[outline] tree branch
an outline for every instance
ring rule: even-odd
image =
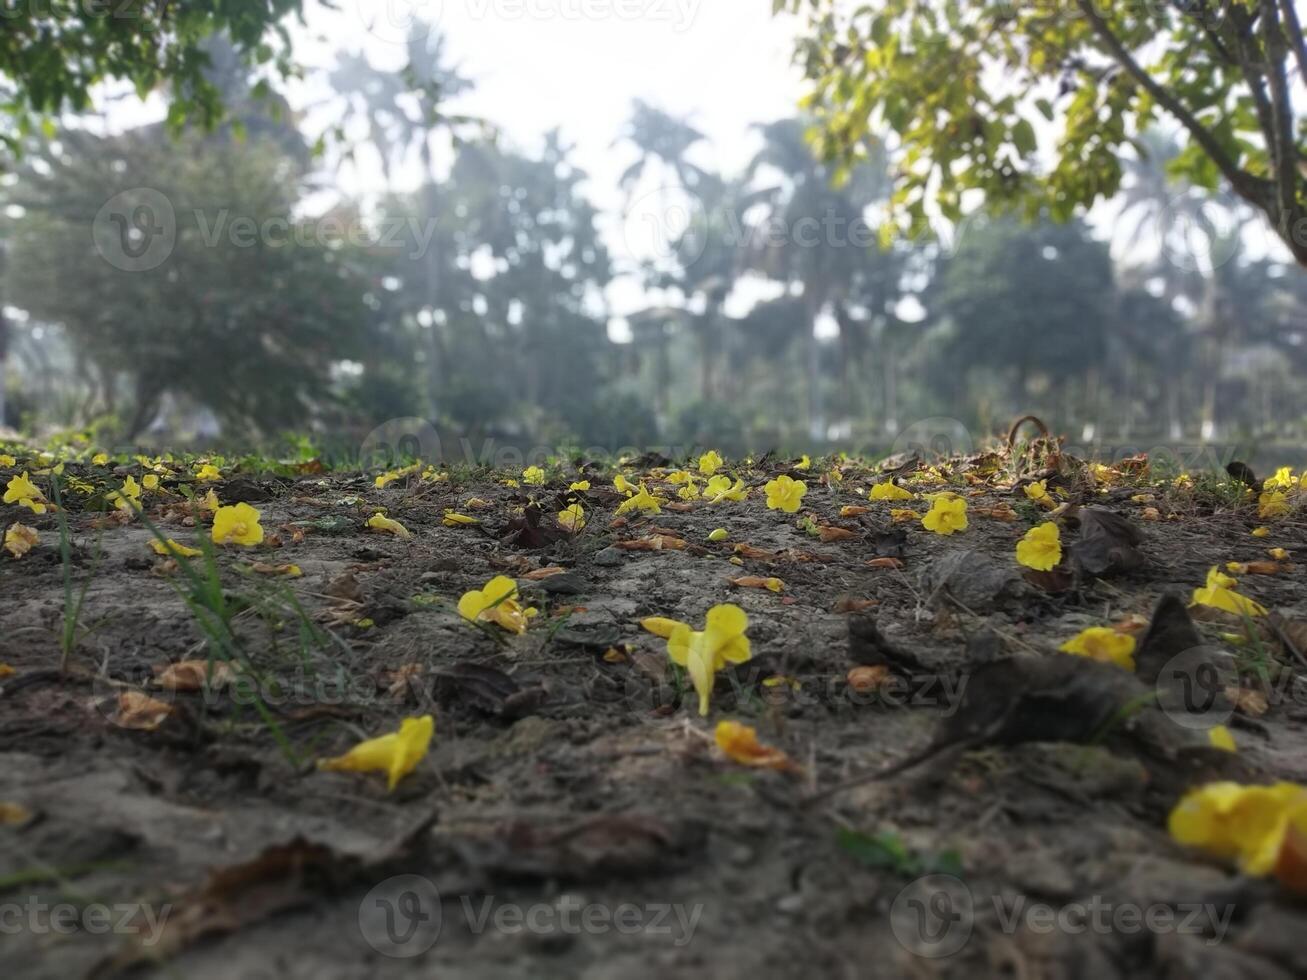
[[[1285,39],[1280,27],[1276,0],[1261,0],[1261,25],[1275,125],[1272,140],[1276,195],[1280,213],[1276,218],[1283,221],[1293,213],[1296,202],[1297,152],[1294,137],[1293,111],[1285,66],[1286,59]]]
[[[1281,8],[1283,12],[1284,21],[1304,83],[1307,84],[1307,43],[1304,39],[1304,33],[1294,5],[1294,0],[1281,0]]]
[[[1076,0],[1077,6],[1112,55],[1122,66],[1159,105],[1178,120],[1213,161],[1238,194],[1265,211],[1267,202],[1264,198],[1265,182],[1238,167],[1212,133],[1174,96],[1163,87],[1143,68],[1099,14],[1092,0]]]

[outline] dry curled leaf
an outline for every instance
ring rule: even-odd
[[[858,536],[857,532],[843,528],[832,526],[820,526],[818,530],[819,534],[819,540],[825,543],[847,540],[856,539]]]
[[[842,518],[851,518],[866,515],[871,511],[869,507],[854,505],[846,505],[840,509],[839,516]]]
[[[903,561],[895,557],[881,557],[872,559],[866,562],[867,567],[882,569],[898,569],[903,567]]]
[[[766,578],[755,576],[745,576],[729,580],[732,585],[742,588],[749,588],[766,589],[778,593],[784,590],[784,584],[782,580],[774,577]]]
[[[686,546],[686,542],[680,538],[659,534],[654,534],[643,538],[616,542],[614,546],[621,550],[634,551],[683,550]]]
[[[849,670],[846,679],[850,688],[858,693],[869,693],[882,687],[892,676],[889,667],[884,665],[876,666],[857,666]]]
[[[204,688],[206,684],[213,690],[221,689],[235,680],[235,672],[230,663],[222,661],[189,660],[165,665],[157,665],[153,668],[158,686],[166,690],[189,692],[198,691]]]
[[[567,570],[558,566],[549,566],[526,573],[522,577],[528,580],[535,581],[539,581],[562,574],[565,574]]]
[[[142,731],[153,731],[158,729],[173,711],[173,706],[150,697],[141,691],[120,691],[117,701],[117,710],[111,720],[120,727]]]
[[[859,599],[849,596],[840,596],[832,607],[831,612],[837,614],[847,614],[864,612],[879,605],[879,601],[872,599]]]
[[[1236,709],[1246,715],[1256,718],[1265,714],[1269,707],[1268,699],[1263,693],[1254,689],[1230,685],[1225,688],[1226,697],[1233,703]]]

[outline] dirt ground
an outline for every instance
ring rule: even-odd
[[[738,468],[749,498],[615,518],[614,470],[555,467],[544,487],[509,486],[503,473],[412,474],[378,489],[371,474],[227,475],[211,485],[224,505],[245,499],[259,510],[270,541],[216,554],[241,675],[260,685],[170,691],[160,679],[168,665],[217,655],[188,597],[188,578],[151,551],[148,526],[106,518],[94,496],[68,495],[69,561],[62,560],[57,517],[4,506],[3,518],[35,526],[41,542],[22,559],[0,558],[0,735],[0,869],[0,946],[9,978],[153,975],[190,978],[615,977],[1287,977],[1307,975],[1307,907],[1284,889],[1171,841],[1166,817],[1186,787],[1208,778],[1307,782],[1307,709],[1290,640],[1235,647],[1239,625],[1200,617],[1202,639],[1236,659],[1238,709],[1226,716],[1238,752],[1139,749],[1128,719],[1086,738],[1080,695],[1015,736],[972,741],[895,777],[820,794],[916,754],[949,724],[1023,692],[966,684],[996,662],[1075,661],[1142,685],[1120,669],[1056,653],[1061,643],[1090,625],[1142,629],[1165,593],[1188,599],[1214,565],[1265,560],[1269,546],[1291,553],[1276,574],[1242,576],[1239,590],[1279,614],[1287,638],[1307,615],[1302,566],[1307,524],[1295,513],[1267,522],[1227,484],[1150,488],[1137,463],[1127,485],[1096,485],[1072,464],[998,456],[942,465],[943,484],[916,483],[925,464],[896,459],[894,476],[915,492],[952,489],[968,500],[969,528],[947,537],[889,513],[927,503],[867,501],[866,489],[888,476],[858,462],[761,460]],[[1091,504],[1126,518],[1141,534],[1141,563],[1094,577],[1079,569],[1028,578],[1013,557],[1017,540],[1046,516],[1023,489],[1042,475],[1058,504]],[[671,617],[701,628],[708,608],[731,601],[747,611],[754,659],[719,674],[708,718],[643,617]],[[381,775],[321,771],[315,763],[429,712],[436,727],[428,756],[390,793]],[[513,576],[538,614],[521,637],[462,621],[457,599],[499,574]],[[742,720],[795,761],[794,771],[746,768],[713,743],[722,719]],[[168,536],[192,545],[200,532],[175,494],[188,475],[143,496],[147,516]],[[809,484],[799,514],[768,510],[763,484],[784,472]],[[60,668],[67,577],[73,597],[88,583],[66,669]],[[148,471],[83,463],[66,470],[99,488]],[[678,504],[658,459],[621,470]],[[563,535],[552,516],[574,497],[585,506],[586,528]],[[411,531],[409,539],[365,528],[380,509]],[[856,666],[880,668],[875,691],[849,686]],[[143,719],[128,710],[142,693],[166,707]],[[743,576],[782,579],[782,591],[731,584]],[[1067,543],[1077,540],[1075,508],[1058,516]],[[248,570],[296,564],[296,579]],[[538,528],[520,512],[534,498],[543,506]],[[448,526],[449,509],[482,523]],[[653,538],[659,551],[616,547]]]

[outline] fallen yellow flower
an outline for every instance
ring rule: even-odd
[[[1205,586],[1195,589],[1192,596],[1191,604],[1204,605],[1239,615],[1260,616],[1266,614],[1266,609],[1256,602],[1234,591],[1238,581],[1222,573],[1217,566],[1212,566],[1208,573]]]
[[[378,512],[367,521],[367,527],[371,530],[384,533],[388,533],[406,539],[411,537],[411,532],[399,522],[389,518]]]
[[[120,490],[111,492],[105,496],[106,501],[112,503],[118,510],[133,514],[141,509],[140,498],[142,490],[133,477],[129,475],[125,480]]]
[[[16,503],[27,508],[36,514],[44,514],[47,509],[47,502],[41,490],[30,480],[28,474],[25,470],[20,476],[13,477],[8,483],[3,499],[4,504]]]
[[[1259,518],[1266,519],[1288,515],[1291,509],[1287,495],[1281,491],[1270,491],[1259,494],[1258,511]]]
[[[213,542],[220,545],[235,544],[246,546],[253,546],[262,543],[264,539],[264,532],[260,524],[260,514],[253,506],[243,502],[231,506],[219,507],[215,514],[211,534]]]
[[[657,514],[661,512],[662,499],[651,495],[644,483],[640,483],[638,492],[623,502],[615,512],[619,515],[635,510]]]
[[[707,613],[705,630],[693,631],[687,624],[678,624],[668,639],[667,649],[671,660],[688,671],[693,685],[699,697],[699,712],[702,717],[708,714],[715,674],[729,663],[747,662],[751,656],[750,642],[745,633],[748,626],[748,615],[739,607],[733,604],[723,604],[712,607]]]
[[[575,503],[560,511],[557,516],[558,523],[566,530],[572,533],[577,533],[585,527],[586,522],[584,509],[581,504]]]
[[[1062,558],[1062,552],[1059,527],[1053,522],[1044,522],[1026,533],[1016,547],[1016,558],[1021,565],[1039,571],[1049,571],[1058,565]]]
[[[767,508],[774,510],[780,510],[786,513],[796,513],[802,505],[802,499],[807,491],[807,484],[802,481],[797,481],[786,475],[781,475],[767,483],[764,488],[767,498]]]
[[[1210,746],[1233,753],[1237,751],[1236,744],[1230,731],[1225,725],[1217,725],[1207,731]]]
[[[197,557],[204,553],[200,550],[182,545],[172,539],[167,540],[166,545],[157,539],[151,539],[149,545],[156,554],[167,557]]]
[[[443,516],[442,522],[445,526],[452,527],[476,525],[481,523],[479,519],[450,510],[446,510]]]
[[[495,623],[508,631],[519,635],[525,633],[530,619],[538,613],[535,608],[523,608],[518,601],[518,588],[515,580],[506,576],[496,576],[480,590],[471,590],[462,596],[458,604],[458,612],[464,618],[472,622],[483,621]]]
[[[724,528],[716,528],[707,536],[709,541],[715,543],[719,543],[728,539],[729,535],[728,531]]]
[[[1199,848],[1218,857],[1235,859],[1246,874],[1260,876],[1274,871],[1293,813],[1307,807],[1307,788],[1292,783],[1282,782],[1267,786],[1244,786],[1231,782],[1218,782],[1202,786],[1188,793],[1171,812],[1168,822],[1169,833],[1178,843]]]
[[[698,465],[699,472],[705,476],[711,476],[719,470],[724,464],[723,458],[715,451],[710,451],[705,453],[699,458]]]
[[[211,464],[204,464],[195,472],[195,479],[199,482],[214,482],[222,479],[222,474],[218,467]]]
[[[1126,670],[1133,672],[1136,668],[1134,657],[1136,642],[1135,637],[1104,627],[1089,627],[1058,647],[1060,651],[1108,663],[1112,663]]]
[[[393,791],[402,778],[410,774],[427,754],[434,731],[434,719],[430,714],[419,718],[404,719],[398,731],[362,742],[342,756],[318,761],[318,768],[325,771],[350,772],[381,771],[387,773],[388,791]]]
[[[747,492],[742,479],[736,479],[733,483],[730,477],[723,474],[719,474],[710,478],[703,492],[703,496],[710,504],[714,504],[726,501],[741,501],[747,498]]]
[[[868,494],[869,499],[876,501],[882,501],[909,500],[914,499],[914,494],[900,487],[891,481],[886,481],[872,486]]]
[[[950,535],[968,528],[967,513],[967,505],[964,499],[955,497],[951,498],[941,494],[934,499],[931,509],[922,519],[922,524],[925,529],[941,535]]]
[[[668,640],[676,628],[683,626],[689,629],[689,625],[673,619],[659,617],[648,617],[640,621],[641,628],[654,635]]]
[[[537,486],[542,486],[546,481],[546,476],[545,472],[541,467],[533,465],[525,469],[522,474],[522,482],[528,485]]]

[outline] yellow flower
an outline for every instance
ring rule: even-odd
[[[656,514],[661,513],[661,499],[651,495],[645,485],[641,482],[638,493],[630,497],[619,506],[616,512],[619,515],[634,510]]]
[[[1250,533],[1254,537],[1262,538],[1269,537],[1271,533],[1269,528],[1263,526],[1254,528]]]
[[[591,483],[587,480],[570,483],[568,490],[570,492],[583,492],[591,490]]]
[[[413,465],[382,473],[374,479],[374,486],[378,489],[382,489],[393,482],[419,472],[423,465],[421,461],[417,461]]]
[[[811,462],[810,457],[805,453],[801,458],[800,462],[796,463],[793,468],[799,471],[808,471],[811,467]]]
[[[122,488],[106,495],[106,501],[112,502],[117,509],[124,512],[133,513],[141,509],[140,499],[141,493],[141,488],[129,474],[124,481]]]
[[[1283,516],[1289,513],[1291,508],[1286,494],[1281,491],[1269,491],[1259,494],[1258,513],[1259,518],[1265,519]]]
[[[382,513],[378,512],[367,521],[367,527],[372,530],[395,535],[401,538],[411,538],[411,532],[399,522],[385,517]]]
[[[1289,823],[1291,812],[1307,803],[1307,788],[1283,781],[1270,786],[1244,786],[1230,782],[1218,782],[1205,785],[1191,791],[1178,803],[1169,816],[1168,829],[1172,837],[1181,844],[1197,847],[1218,857],[1236,858],[1244,873],[1258,876],[1268,874],[1274,869]]]
[[[445,510],[442,522],[445,526],[452,527],[476,525],[481,523],[479,519],[450,510]]]
[[[426,755],[434,732],[434,719],[430,714],[422,717],[404,719],[398,731],[362,742],[342,756],[318,761],[319,769],[326,771],[351,772],[381,771],[387,773],[388,791],[393,791],[402,778],[411,773]]]
[[[1290,553],[1285,549],[1281,547],[1269,548],[1267,552],[1269,556],[1278,561],[1284,561],[1290,559]]]
[[[699,472],[705,476],[711,476],[717,472],[724,464],[723,458],[715,451],[708,451],[699,457],[698,466]]]
[[[703,496],[710,503],[719,503],[725,501],[742,501],[748,496],[742,480],[738,479],[733,482],[729,476],[723,474],[711,477],[704,489]]]
[[[1026,485],[1024,489],[1025,494],[1030,500],[1041,503],[1049,499],[1049,495],[1047,490],[1046,479]]]
[[[110,460],[108,454],[102,452],[94,455],[91,461],[93,465],[100,466],[104,466],[108,464]]]
[[[159,476],[154,474],[147,474],[143,476],[142,485],[145,490],[153,491],[158,489],[159,485]]]
[[[182,545],[172,539],[168,539],[166,545],[157,539],[151,539],[149,545],[155,553],[161,556],[176,557],[197,557],[204,553],[200,550]]]
[[[922,519],[922,524],[925,529],[941,535],[949,535],[964,530],[968,527],[966,500],[959,497],[951,497],[941,494],[934,499],[931,509]]]
[[[728,663],[743,663],[751,658],[750,642],[745,634],[748,626],[748,615],[739,607],[733,604],[723,604],[712,607],[707,613],[705,630],[693,631],[687,624],[678,624],[669,637],[667,645],[669,656],[673,662],[687,669],[693,685],[699,696],[699,714],[705,717],[708,713],[711,695],[716,672],[725,668]]]
[[[213,542],[220,545],[235,544],[249,546],[261,544],[264,539],[264,533],[260,523],[260,513],[251,505],[242,502],[232,506],[220,507],[215,514],[211,534]]]
[[[1280,467],[1273,476],[1263,481],[1263,490],[1286,490],[1293,489],[1297,482],[1291,467]]]
[[[871,488],[868,494],[869,499],[880,501],[908,500],[915,499],[913,494],[890,481],[886,481],[875,485]]]
[[[1210,746],[1233,753],[1237,750],[1232,734],[1225,725],[1217,725],[1207,731]]]
[[[700,498],[700,490],[695,480],[691,477],[678,491],[678,498],[688,501]]]
[[[1212,566],[1208,574],[1205,587],[1194,589],[1191,603],[1209,606],[1239,615],[1259,616],[1266,614],[1266,609],[1256,602],[1234,591],[1237,580],[1223,574],[1217,566]]]
[[[211,464],[203,464],[196,472],[195,477],[198,482],[214,482],[222,479],[222,474],[218,467]]]
[[[1135,637],[1104,627],[1091,627],[1082,631],[1076,636],[1059,646],[1060,651],[1116,665],[1131,672],[1135,670],[1134,654],[1136,643]]]
[[[674,485],[680,485],[693,482],[694,478],[692,474],[686,470],[675,470],[666,475],[666,481]]]
[[[584,507],[576,502],[558,513],[557,518],[560,526],[572,533],[576,533],[583,529],[586,523]]]
[[[1045,522],[1027,532],[1016,547],[1016,558],[1021,565],[1040,571],[1049,571],[1060,563],[1062,556],[1059,527],[1053,522]]]
[[[718,723],[714,735],[717,746],[733,761],[748,766],[795,771],[798,767],[782,750],[759,743],[755,728],[735,721],[726,720]]]
[[[533,465],[525,469],[522,474],[522,482],[528,485],[539,486],[544,485],[546,478],[545,472],[541,467]]]
[[[21,558],[37,545],[39,539],[38,532],[34,529],[20,523],[14,523],[4,532],[3,547],[16,559]]]
[[[200,506],[204,509],[216,514],[221,506],[218,496],[214,490],[210,489],[205,496],[200,501]]]
[[[17,503],[22,506],[26,507],[36,514],[44,514],[47,509],[47,502],[42,492],[28,477],[28,473],[24,471],[20,476],[15,476],[9,481],[2,500],[6,504]]]
[[[778,509],[786,513],[796,513],[802,505],[802,499],[808,490],[805,482],[794,480],[786,475],[781,475],[767,483],[764,488],[767,496],[767,507],[774,510]]]
[[[636,492],[636,487],[627,480],[624,475],[619,473],[615,478],[613,482],[615,489],[622,493],[629,495]]]
[[[717,528],[708,534],[708,539],[710,542],[717,543],[727,540],[729,533],[725,528]]]
[[[688,625],[676,620],[660,617],[648,617],[640,621],[641,628],[652,634],[668,640],[675,628],[683,626],[688,629]]]
[[[518,588],[515,580],[506,576],[496,576],[480,590],[471,590],[463,595],[458,604],[458,612],[464,618],[472,622],[480,621],[493,622],[512,633],[521,634],[526,632],[528,621],[538,612],[533,608],[523,608],[518,601]]]
[[[0,454],[0,467],[7,468],[12,468],[16,466],[16,460],[13,456],[6,454]]]

